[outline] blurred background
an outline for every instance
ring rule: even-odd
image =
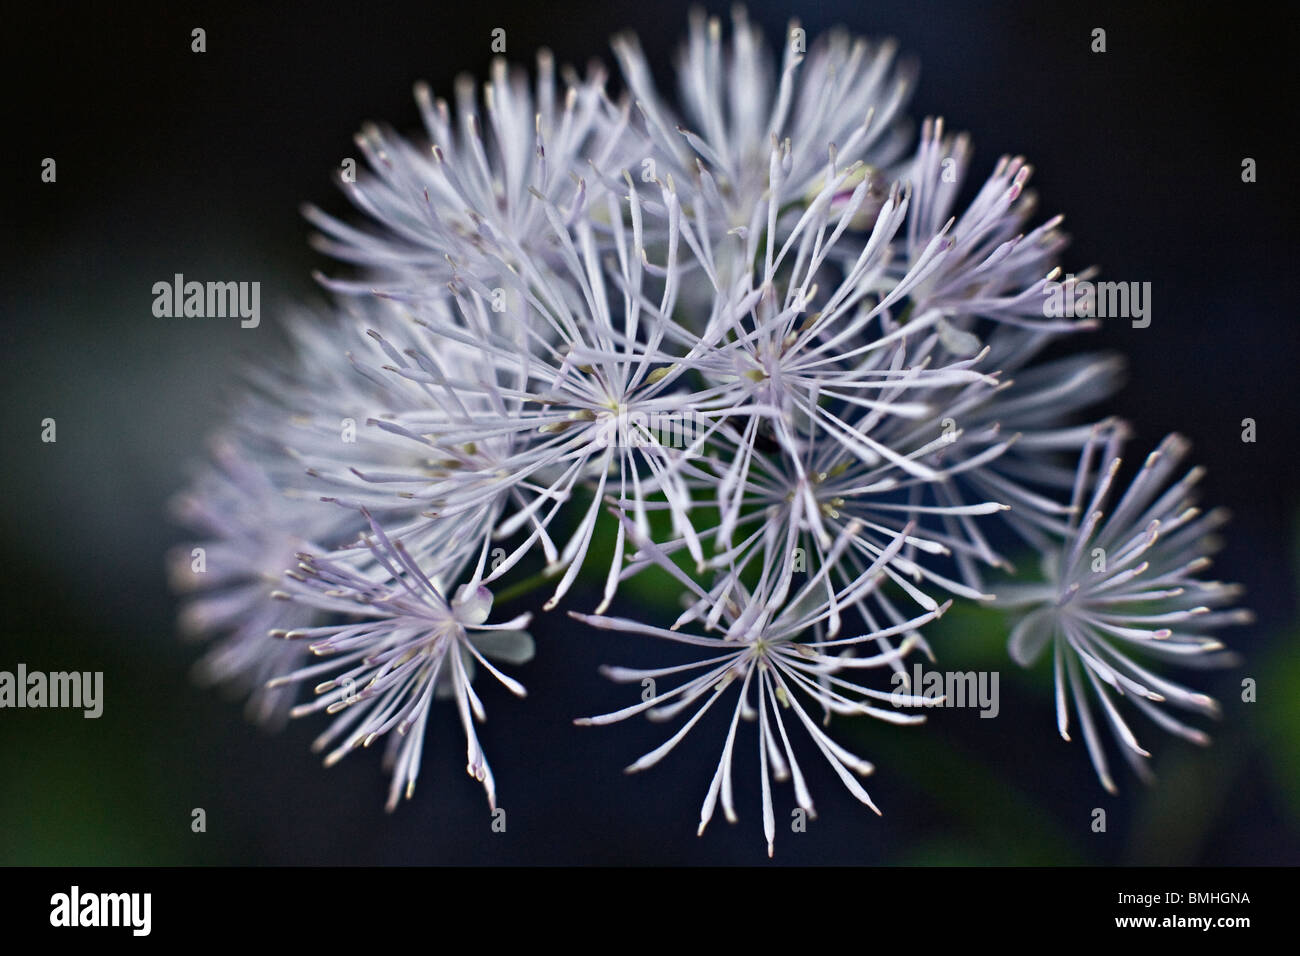
[[[598,664],[652,662],[655,648],[620,643],[553,613],[536,622],[537,659],[516,671],[531,693],[522,704],[489,686],[483,742],[493,762],[508,832],[494,835],[481,789],[464,775],[463,743],[451,709],[434,719],[416,797],[387,816],[377,752],[352,756],[327,772],[307,748],[320,723],[298,723],[273,736],[245,722],[241,705],[188,679],[198,649],[178,640],[162,556],[184,537],[164,511],[223,409],[222,392],[239,354],[275,354],[277,309],[321,298],[309,274],[331,265],[308,247],[300,202],[347,211],[329,179],[364,119],[417,129],[411,84],[423,78],[445,94],[457,72],[486,73],[492,29],[506,29],[509,59],[530,64],[539,45],[574,65],[609,56],[610,34],[635,29],[665,88],[687,17],[684,3],[485,3],[169,4],[123,12],[119,5],[24,4],[7,12],[4,58],[10,136],[0,194],[3,476],[0,516],[0,669],[103,670],[105,707],[98,721],[71,711],[0,710],[0,864],[755,863],[763,861],[754,741],[737,748],[738,825],[716,820],[701,840],[694,829],[726,726],[707,722],[654,771],[629,777],[620,769],[667,735],[661,725],[573,728],[571,718],[624,706],[632,692],[598,676]],[[747,4],[774,43],[794,15],[813,37],[837,23],[874,37],[893,35],[922,65],[912,116],[938,115],[974,136],[976,177],[1007,152],[1030,157],[1042,216],[1066,213],[1067,270],[1100,265],[1103,278],[1153,283],[1152,326],[1111,323],[1094,339],[1128,356],[1129,379],[1114,408],[1135,423],[1134,456],[1174,429],[1189,435],[1207,472],[1203,498],[1235,512],[1215,576],[1244,583],[1258,623],[1227,634],[1245,660],[1235,672],[1188,675],[1225,703],[1210,751],[1147,732],[1159,784],[1148,789],[1124,770],[1118,798],[1100,790],[1081,744],[1056,737],[1047,673],[1015,673],[995,620],[954,612],[933,639],[945,669],[1000,668],[1001,715],[981,721],[974,710],[934,710],[925,729],[841,723],[838,739],[878,765],[869,786],[883,819],[860,807],[819,760],[803,760],[820,815],[806,833],[778,835],[777,864],[1300,864],[1300,629],[1296,622],[1300,519],[1294,295],[1296,148],[1282,70],[1300,44],[1296,26],[1242,5],[840,2]],[[151,286],[174,275],[261,281],[263,324],[250,331],[234,320],[154,318]],[[1258,681],[1258,703],[1240,702],[1242,677]],[[1090,53],[1092,28],[1107,29],[1107,53]],[[1242,158],[1258,160],[1258,183],[1241,182]],[[57,444],[40,442],[43,418],[57,419]],[[1092,807],[1108,810],[1107,832],[1091,832]],[[207,53],[190,53],[193,28],[206,29]],[[785,784],[777,790],[778,822],[794,802]],[[206,810],[207,833],[191,833],[191,810]],[[57,160],[57,182],[40,181],[43,158]],[[1257,419],[1257,443],[1240,440],[1245,417]],[[567,606],[588,610],[596,599],[578,592]]]

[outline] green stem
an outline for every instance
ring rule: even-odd
[[[535,574],[528,578],[510,585],[495,593],[494,598],[494,603],[504,603],[526,595],[538,589],[541,585],[554,578],[554,574],[543,571]]]

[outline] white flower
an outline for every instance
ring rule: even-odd
[[[854,775],[870,775],[873,765],[836,744],[800,701],[806,697],[829,715],[867,715],[896,724],[921,723],[925,718],[882,706],[914,706],[921,699],[861,685],[855,672],[898,662],[916,643],[906,639],[900,647],[867,657],[853,656],[859,643],[885,641],[940,616],[947,604],[895,627],[841,638],[826,635],[827,622],[837,606],[851,607],[863,592],[876,587],[876,576],[892,555],[886,553],[848,585],[824,599],[820,586],[858,530],[850,525],[838,541],[819,572],[788,598],[789,576],[779,581],[765,576],[760,590],[721,602],[721,636],[689,634],[624,619],[571,613],[573,617],[599,628],[647,635],[698,649],[705,659],[658,669],[604,668],[605,675],[618,682],[650,682],[650,696],[620,711],[576,721],[580,725],[606,725],[642,713],[655,720],[668,720],[693,708],[693,714],[668,740],[627,767],[628,773],[648,769],[673,750],[731,685],[739,680],[740,688],[718,765],[702,805],[698,832],[702,835],[719,802],[728,821],[735,822],[731,764],[739,721],[757,719],[763,828],[770,857],[773,853],[775,826],[771,782],[792,779],[798,805],[812,817],[816,813],[791,741],[788,725],[801,726],[851,794],[878,814],[879,810]],[[638,541],[653,562],[673,575],[695,598],[706,599],[705,593],[651,542]],[[658,679],[696,672],[671,690],[657,691]]]
[[[1189,494],[1203,472],[1196,468],[1166,488],[1166,482],[1189,448],[1182,438],[1171,434],[1148,459],[1118,501],[1110,505],[1112,486],[1122,460],[1117,456],[1123,438],[1121,430],[1098,428],[1082,452],[1072,496],[1068,531],[1058,548],[1044,555],[1044,583],[1010,586],[999,592],[999,603],[1020,612],[1008,646],[1012,657],[1023,666],[1030,666],[1052,645],[1058,729],[1069,740],[1068,698],[1072,698],[1094,768],[1105,789],[1116,791],[1086,692],[1091,689],[1126,759],[1144,779],[1150,775],[1141,758],[1149,757],[1110,696],[1125,699],[1159,727],[1199,744],[1209,743],[1207,735],[1164,712],[1162,704],[1212,717],[1220,712],[1215,700],[1164,678],[1139,661],[1141,657],[1199,667],[1223,666],[1233,659],[1212,634],[1223,626],[1249,622],[1249,612],[1219,609],[1239,595],[1239,587],[1197,578],[1215,545],[1209,534],[1226,519],[1222,512],[1200,513]]]
[[[524,689],[487,660],[525,661],[533,652],[524,617],[487,625],[493,591],[543,582],[555,609],[613,538],[596,615],[574,615],[595,627],[656,637],[702,651],[701,658],[663,669],[609,669],[616,681],[682,677],[681,684],[587,724],[692,713],[674,736],[629,769],[658,763],[738,680],[730,730],[701,813],[701,830],[719,805],[734,819],[731,763],[740,717],[757,720],[764,830],[773,849],[772,782],[792,778],[799,807],[814,810],[791,742],[800,725],[857,799],[873,805],[856,777],[871,766],[835,743],[810,712],[912,723],[896,695],[859,682],[863,669],[894,669],[916,648],[934,656],[921,631],[956,599],[999,602],[1021,613],[1009,646],[1023,665],[1054,645],[1060,731],[1071,695],[1099,777],[1112,788],[1084,680],[1131,759],[1145,754],[1110,697],[1119,693],[1159,725],[1199,742],[1204,735],[1169,716],[1163,705],[1211,713],[1210,699],[1153,674],[1134,655],[1210,664],[1226,659],[1211,632],[1247,615],[1222,608],[1236,591],[1196,578],[1220,514],[1198,515],[1187,499],[1197,473],[1160,491],[1183,442],[1169,438],[1114,507],[1106,503],[1123,425],[1080,423],[1116,391],[1121,363],[1110,355],[1052,352],[1096,322],[1062,318],[1046,305],[1066,242],[1059,215],[1035,225],[1028,163],[1005,155],[961,208],[971,142],[926,119],[915,147],[904,113],[914,69],[882,45],[833,32],[805,50],[796,25],[775,58],[740,10],[728,44],[718,21],[695,15],[679,65],[680,113],[659,96],[634,37],[614,41],[628,95],[613,103],[600,68],[558,81],[549,53],[539,55],[535,82],[497,60],[479,101],[471,80],[457,82],[453,107],[416,88],[428,144],[368,125],[357,140],[369,167],[341,184],[371,223],[359,228],[309,208],[321,248],[347,266],[323,284],[338,296],[329,318],[299,317],[290,326],[291,361],[267,361],[247,372],[228,447],[186,500],[185,518],[207,536],[213,577],[178,574],[179,584],[201,587],[184,619],[218,641],[204,666],[215,677],[260,685],[254,701],[272,714],[298,681],[327,676],[295,714],[328,711],[335,720],[316,742],[331,762],[387,736],[391,807],[415,784],[426,721],[439,694],[455,700],[466,737],[468,767],[495,806],[495,786],[473,726],[483,712],[471,680],[480,665],[517,694]],[[682,608],[668,626],[606,615],[623,581],[656,567],[681,584]],[[1003,550],[1006,530],[1047,556],[1045,584],[986,582],[989,566],[1015,573]],[[270,583],[297,560],[280,592]]]
[[[251,719],[268,724],[280,723],[293,699],[294,687],[265,688],[266,681],[296,667],[303,656],[299,648],[276,643],[267,636],[270,630],[310,624],[320,617],[309,609],[279,605],[269,598],[300,550],[336,543],[350,532],[347,516],[316,501],[286,495],[290,463],[273,448],[247,431],[231,430],[211,440],[211,460],[197,474],[190,488],[171,503],[175,518],[202,537],[175,549],[169,556],[169,576],[174,588],[186,596],[179,623],[187,634],[210,641],[212,646],[196,665],[195,676],[204,683],[219,683],[250,694],[247,711]],[[244,414],[256,417],[250,403],[244,403]]]
[[[339,260],[366,266],[365,280],[323,280],[339,292],[366,294],[377,287],[402,300],[421,300],[441,290],[453,270],[471,271],[495,287],[511,264],[531,257],[546,263],[555,255],[545,238],[545,213],[533,197],[542,196],[580,216],[589,197],[586,181],[592,163],[599,169],[626,166],[628,139],[621,133],[628,119],[606,97],[603,72],[596,68],[585,81],[570,73],[558,84],[549,52],[538,54],[536,83],[530,91],[525,71],[494,60],[480,110],[473,80],[465,75],[457,81],[454,112],[443,99],[435,99],[425,84],[416,85],[416,97],[429,140],[419,145],[375,125],[367,125],[355,140],[373,172],[339,179],[350,200],[383,231],[361,230],[309,206],[303,212],[324,233],[316,245]]]
[[[392,542],[372,519],[372,537],[366,543],[384,576],[364,577],[342,561],[304,553],[291,590],[276,593],[283,600],[354,618],[347,623],[276,631],[274,636],[291,641],[306,640],[312,653],[327,658],[323,663],[304,667],[273,682],[273,686],[328,674],[333,677],[316,685],[317,701],[293,709],[296,717],[324,710],[336,719],[312,746],[318,751],[335,744],[324,760],[328,767],[356,748],[367,747],[391,731],[385,762],[393,777],[387,807],[393,811],[403,790],[409,799],[418,776],[426,724],[436,695],[454,699],[467,740],[467,772],[483,784],[491,808],[495,809],[495,781],[474,729],[474,721],[486,719],[483,707],[472,686],[476,662],[517,696],[525,696],[524,687],[488,662],[488,656],[522,664],[533,657],[533,641],[523,630],[530,617],[526,614],[501,624],[487,624],[493,594],[480,584],[482,564],[449,602],[441,587],[416,565],[400,540]]]
[[[688,40],[676,65],[684,116],[680,119],[658,93],[634,35],[617,37],[613,48],[645,125],[646,158],[656,162],[655,178],[693,190],[687,204],[712,228],[757,231],[766,217],[758,218],[769,193],[773,215],[791,202],[799,203],[824,173],[829,152],[845,167],[859,161],[879,168],[896,161],[903,147],[900,113],[910,94],[915,66],[895,62],[895,43],[873,44],[840,31],[819,38],[805,54],[798,47],[795,23],[785,40],[779,71],[759,29],[749,24],[743,8],[735,8],[730,49],[724,49],[720,21],[697,12],[692,15]],[[798,219],[798,209],[787,214]]]

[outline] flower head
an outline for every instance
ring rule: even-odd
[[[350,617],[345,623],[277,630],[272,636],[292,642],[304,641],[313,654],[327,659],[273,680],[273,686],[333,674],[315,686],[316,700],[293,709],[296,717],[324,710],[336,719],[312,746],[318,751],[334,745],[325,758],[326,766],[390,733],[385,762],[393,777],[387,807],[393,810],[402,792],[411,797],[419,771],[425,728],[435,696],[450,697],[456,703],[467,744],[467,772],[483,784],[490,806],[495,809],[495,782],[474,730],[474,721],[486,719],[483,707],[471,684],[478,664],[514,694],[524,696],[524,687],[489,662],[489,656],[520,664],[533,657],[532,638],[522,630],[530,620],[527,613],[502,624],[488,624],[493,594],[479,583],[481,568],[447,600],[444,586],[426,576],[400,541],[391,540],[371,517],[372,535],[365,544],[383,574],[361,575],[344,560],[304,552],[297,572],[290,573],[295,585],[275,595],[288,603]]]
[[[495,59],[479,103],[473,79],[463,75],[456,83],[454,109],[422,83],[414,89],[428,141],[418,144],[375,124],[368,124],[355,139],[372,172],[340,176],[340,184],[355,206],[381,228],[366,232],[310,206],[303,212],[323,232],[316,245],[340,260],[365,267],[365,280],[323,280],[329,287],[343,293],[367,295],[376,288],[406,301],[418,301],[440,292],[453,270],[470,271],[494,287],[513,264],[529,258],[543,265],[554,261],[557,251],[548,240],[540,197],[564,206],[571,216],[581,215],[589,198],[587,180],[592,165],[599,169],[626,166],[628,139],[621,133],[628,119],[606,97],[604,72],[596,66],[585,80],[567,69],[562,82],[557,81],[554,59],[546,50],[538,54],[536,82],[531,89],[525,71]]]
[[[221,684],[249,695],[248,714],[256,722],[278,724],[292,701],[293,685],[266,688],[266,681],[296,667],[302,656],[301,649],[272,641],[268,635],[271,629],[310,625],[319,616],[309,608],[282,606],[269,599],[287,569],[294,566],[297,551],[332,543],[347,532],[349,521],[335,509],[323,508],[318,501],[288,495],[287,461],[250,436],[229,432],[211,441],[211,461],[197,473],[191,488],[171,502],[174,515],[201,538],[175,549],[169,556],[169,575],[174,588],[187,596],[179,621],[184,632],[212,643],[194,668],[200,682]]]
[[[1224,626],[1249,622],[1249,612],[1225,608],[1240,592],[1239,587],[1198,578],[1215,546],[1211,533],[1227,519],[1222,511],[1203,513],[1192,504],[1191,491],[1203,472],[1194,468],[1174,483],[1167,483],[1189,448],[1184,438],[1171,434],[1151,453],[1124,493],[1112,502],[1123,432],[1115,427],[1096,430],[1082,451],[1072,496],[1068,531],[1058,547],[1044,555],[1042,584],[1008,586],[999,592],[999,604],[1017,610],[1019,620],[1010,636],[1009,653],[1022,666],[1031,666],[1051,645],[1055,678],[1057,723],[1063,739],[1070,740],[1067,698],[1072,698],[1091,761],[1105,789],[1115,791],[1090,701],[1089,689],[1129,763],[1144,777],[1150,774],[1140,758],[1149,757],[1112,698],[1122,698],[1159,727],[1198,744],[1208,743],[1208,736],[1167,713],[1167,707],[1215,717],[1220,711],[1214,699],[1171,681],[1150,669],[1142,658],[1197,667],[1221,666],[1233,660],[1214,633]]]
[[[614,50],[643,120],[648,149],[644,155],[656,163],[656,177],[693,190],[689,205],[723,230],[752,229],[770,191],[774,210],[802,200],[824,174],[829,150],[845,167],[859,161],[875,168],[895,162],[903,148],[902,110],[911,93],[915,65],[896,61],[896,44],[890,41],[875,44],[839,30],[817,39],[806,52],[802,28],[792,23],[778,65],[758,28],[750,24],[743,8],[736,8],[730,44],[723,44],[721,21],[698,12],[692,15],[688,39],[676,63],[683,111],[681,118],[656,90],[648,66],[634,35],[617,37]]]
[[[810,714],[801,697],[821,708],[828,722],[831,715],[867,715],[895,724],[920,723],[925,718],[882,706],[912,706],[920,700],[860,684],[857,672],[898,662],[916,645],[912,638],[871,656],[855,656],[859,644],[886,641],[937,618],[948,605],[926,612],[895,627],[841,637],[829,636],[826,628],[836,606],[852,607],[864,592],[877,587],[877,576],[893,555],[885,553],[846,586],[823,598],[823,582],[858,529],[849,527],[818,572],[791,593],[790,573],[765,578],[757,591],[724,600],[717,634],[694,634],[651,626],[627,619],[570,613],[577,619],[603,629],[649,636],[694,648],[704,659],[660,669],[604,668],[605,675],[618,682],[639,682],[651,689],[640,703],[600,716],[577,720],[578,725],[604,725],[642,713],[654,720],[670,720],[694,707],[692,715],[668,740],[627,767],[627,773],[651,768],[674,749],[734,683],[740,684],[720,759],[702,805],[698,832],[702,835],[719,802],[728,821],[736,822],[731,767],[739,720],[757,721],[762,817],[769,857],[773,854],[775,823],[771,783],[792,779],[798,806],[814,817],[815,809],[791,741],[789,726],[801,727],[849,791],[879,815],[880,811],[854,775],[867,776],[875,767],[837,744]],[[639,541],[649,560],[675,577],[695,598],[707,600],[704,590],[649,541]],[[657,679],[692,674],[670,690],[657,691]]]
[[[876,809],[859,780],[872,766],[835,742],[826,728],[832,716],[920,722],[897,705],[920,701],[869,686],[866,671],[903,668],[912,649],[936,653],[922,633],[956,599],[997,602],[1017,612],[1010,654],[1027,667],[1053,645],[1059,730],[1068,736],[1070,698],[1101,782],[1113,789],[1094,714],[1096,704],[1135,767],[1146,754],[1116,704],[1121,697],[1159,726],[1201,743],[1205,735],[1168,714],[1170,708],[1213,714],[1213,700],[1156,674],[1143,659],[1208,666],[1228,659],[1213,633],[1248,616],[1228,607],[1236,589],[1199,578],[1223,515],[1191,506],[1197,471],[1165,487],[1186,443],[1169,437],[1112,504],[1123,425],[1080,423],[1117,388],[1121,363],[1111,355],[1052,352],[1096,324],[1047,307],[1067,241],[1059,215],[1037,223],[1026,159],[1004,155],[960,203],[972,167],[970,140],[927,118],[916,143],[904,112],[915,69],[893,47],[834,32],[808,46],[794,24],[774,56],[740,10],[728,41],[718,20],[695,14],[679,62],[679,104],[661,98],[633,36],[613,43],[628,94],[611,100],[600,66],[582,78],[539,55],[535,80],[497,60],[479,97],[471,79],[458,80],[451,105],[417,86],[427,143],[369,124],[356,140],[370,168],[340,183],[370,224],[359,227],[308,208],[319,246],[351,271],[321,282],[336,296],[332,312],[290,322],[291,359],[256,365],[224,442],[180,510],[206,540],[209,575],[201,579],[177,558],[177,584],[193,593],[183,621],[215,640],[203,671],[251,687],[262,714],[282,713],[296,684],[316,680],[316,698],[291,710],[333,718],[315,743],[330,763],[385,738],[392,809],[418,777],[425,727],[439,696],[454,701],[466,739],[467,766],[495,807],[495,784],[475,729],[484,712],[473,681],[480,668],[519,696],[524,688],[490,661],[525,662],[534,652],[526,615],[489,625],[492,601],[533,563],[554,610],[589,572],[604,586],[594,614],[573,614],[592,627],[662,639],[696,656],[666,668],[607,668],[613,680],[651,682],[641,703],[579,723],[687,717],[676,733],[628,769],[646,769],[666,757],[735,685],[729,730],[700,814],[701,832],[718,807],[735,819],[731,764],[742,718],[757,723],[763,825],[770,855],[775,834],[772,783],[792,779],[799,808],[814,811],[792,742],[805,734],[856,798]],[[626,579],[653,569],[669,574],[683,602],[675,620],[641,621],[606,614]],[[1002,550],[1007,531],[1045,556],[1042,583],[1002,582],[989,569],[1016,574]]]

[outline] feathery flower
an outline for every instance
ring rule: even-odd
[[[1159,727],[1198,744],[1208,744],[1208,736],[1168,714],[1161,705],[1215,717],[1220,709],[1213,699],[1159,676],[1138,660],[1142,657],[1196,667],[1223,666],[1234,658],[1212,634],[1223,626],[1250,622],[1248,611],[1222,608],[1241,592],[1237,586],[1198,579],[1216,545],[1210,534],[1227,519],[1221,510],[1203,514],[1193,505],[1191,491],[1204,472],[1196,467],[1170,486],[1165,484],[1189,450],[1185,439],[1169,435],[1149,457],[1117,502],[1109,501],[1121,461],[1122,429],[1099,427],[1082,451],[1072,495],[1069,531],[1057,549],[1044,554],[1044,583],[1011,586],[999,591],[998,603],[1019,613],[1008,647],[1013,660],[1028,668],[1052,645],[1058,730],[1069,741],[1067,695],[1073,702],[1094,769],[1106,790],[1116,791],[1087,695],[1090,687],[1127,761],[1143,779],[1151,774],[1140,758],[1149,757],[1110,696],[1123,697]]]
[[[1152,673],[1137,657],[1209,666],[1229,659],[1211,633],[1248,615],[1225,608],[1236,589],[1197,578],[1222,515],[1189,506],[1198,471],[1162,490],[1185,445],[1170,437],[1111,506],[1122,424],[1080,425],[1080,416],[1115,392],[1121,363],[1094,352],[1042,357],[1095,322],[1051,315],[1043,303],[1066,241],[1059,215],[1034,226],[1029,164],[1004,155],[962,209],[957,202],[970,171],[970,140],[927,118],[914,151],[904,111],[915,70],[893,48],[833,32],[804,50],[802,30],[792,24],[778,62],[739,9],[727,45],[719,21],[694,14],[679,64],[680,114],[659,95],[633,36],[613,43],[629,94],[613,103],[598,66],[583,79],[539,55],[535,82],[498,59],[479,100],[471,79],[457,81],[453,107],[417,86],[427,146],[369,124],[356,140],[371,168],[340,183],[371,226],[361,228],[308,208],[320,247],[352,270],[322,283],[337,295],[336,311],[290,324],[293,361],[251,368],[228,440],[181,510],[208,539],[208,578],[176,565],[177,588],[196,590],[183,620],[217,641],[202,667],[213,677],[250,686],[263,717],[283,713],[293,686],[320,677],[315,700],[292,710],[334,717],[315,743],[330,763],[386,737],[390,811],[414,786],[433,700],[454,699],[466,737],[467,765],[495,807],[495,784],[473,726],[484,712],[471,680],[480,665],[517,695],[524,689],[488,660],[529,660],[528,616],[488,625],[492,596],[540,555],[552,610],[572,591],[604,532],[615,540],[595,615],[572,615],[597,628],[659,638],[697,650],[699,659],[659,669],[607,668],[615,681],[683,680],[633,706],[579,724],[692,714],[669,740],[628,768],[640,771],[667,756],[737,680],[730,729],[701,812],[701,832],[718,806],[735,820],[731,765],[740,718],[757,721],[764,831],[771,855],[775,828],[771,782],[792,779],[798,806],[814,811],[791,741],[799,724],[855,797],[876,809],[857,778],[872,767],[834,742],[810,711],[914,724],[896,694],[860,683],[861,670],[903,667],[913,648],[934,655],[921,631],[956,599],[997,601],[1018,613],[1010,654],[1027,667],[1053,644],[1060,732],[1067,735],[1070,697],[1099,778],[1113,789],[1090,700],[1095,699],[1138,772],[1144,752],[1111,698],[1118,693],[1158,725],[1200,743],[1205,735],[1170,716],[1163,705],[1213,714],[1212,700]],[[605,615],[623,581],[655,567],[681,584],[685,608],[668,627]],[[1014,573],[989,526],[1002,522],[1045,558],[1043,584],[985,582],[988,566]]]
[[[685,204],[713,229],[758,232],[766,218],[762,200],[770,193],[773,211],[798,219],[798,211],[783,208],[801,201],[825,173],[827,152],[835,153],[843,165],[888,166],[903,150],[901,111],[910,95],[915,69],[911,62],[897,63],[894,41],[873,44],[839,30],[818,39],[806,53],[802,49],[802,30],[792,23],[784,45],[779,73],[759,29],[749,24],[743,7],[734,9],[730,49],[724,50],[720,20],[696,12],[691,15],[689,37],[676,65],[684,114],[682,120],[658,93],[635,35],[617,37],[613,48],[644,123],[648,149],[643,156],[656,162],[656,178],[692,192]]]
[[[339,179],[352,203],[381,229],[366,232],[308,205],[303,213],[322,233],[315,245],[337,259],[365,267],[364,280],[321,280],[337,292],[367,295],[377,287],[398,298],[419,300],[440,292],[453,270],[471,271],[495,287],[513,263],[530,258],[546,264],[556,252],[547,242],[545,214],[534,196],[543,196],[578,217],[588,200],[589,163],[600,169],[627,166],[626,110],[620,113],[606,97],[604,71],[596,66],[585,81],[566,69],[561,88],[550,52],[539,52],[535,85],[530,91],[526,73],[498,58],[493,63],[480,110],[473,79],[463,75],[456,83],[455,111],[421,82],[414,90],[429,141],[422,146],[371,123],[355,139],[373,172]]]
[[[679,744],[732,684],[741,681],[721,756],[702,806],[698,831],[702,835],[720,800],[726,820],[735,823],[731,761],[740,719],[757,720],[763,828],[770,858],[774,851],[775,823],[771,782],[792,779],[798,806],[815,818],[815,809],[794,751],[783,710],[790,712],[853,796],[879,814],[879,810],[853,774],[867,776],[875,767],[834,742],[800,700],[809,699],[826,714],[867,715],[895,724],[921,723],[925,717],[894,708],[920,705],[922,699],[863,686],[854,672],[891,664],[906,656],[915,644],[912,640],[872,656],[855,657],[856,646],[869,641],[881,642],[940,617],[948,604],[924,613],[897,627],[845,637],[830,637],[825,631],[835,606],[851,606],[877,585],[877,577],[892,555],[887,553],[829,599],[822,598],[819,587],[858,530],[851,525],[836,543],[821,569],[791,594],[790,573],[764,578],[755,592],[721,602],[722,636],[700,635],[651,626],[627,619],[570,613],[574,618],[602,629],[647,635],[698,649],[705,659],[659,669],[604,668],[606,676],[618,682],[650,682],[650,697],[618,711],[576,721],[580,725],[605,725],[642,713],[653,720],[669,720],[694,707],[693,714],[668,740],[627,767],[629,774],[653,767]],[[698,599],[708,599],[702,589],[650,541],[637,541],[650,560],[671,575]],[[671,690],[658,691],[654,683],[660,678],[694,673]]]
[[[296,667],[303,654],[299,648],[276,643],[267,636],[272,629],[308,625],[319,618],[311,609],[280,605],[270,599],[285,571],[296,564],[295,554],[320,542],[332,543],[347,531],[345,516],[313,499],[295,498],[285,493],[287,464],[250,437],[229,433],[211,441],[211,462],[197,474],[191,488],[171,502],[175,518],[204,538],[174,549],[169,556],[169,575],[174,589],[188,596],[179,618],[183,632],[213,641],[211,648],[197,664],[194,673],[201,682],[221,684],[250,694],[247,711],[251,719],[270,725],[279,724],[292,700],[292,684],[267,689],[266,682]]]
[[[448,601],[444,585],[426,576],[399,540],[391,540],[371,517],[367,547],[386,576],[364,577],[344,562],[315,554],[302,553],[298,571],[290,574],[295,584],[275,596],[285,601],[354,618],[342,624],[277,630],[272,635],[291,642],[305,639],[311,652],[327,659],[277,679],[272,686],[333,674],[315,687],[317,700],[294,708],[294,718],[323,710],[336,718],[312,745],[318,751],[335,744],[325,759],[326,766],[390,733],[385,762],[393,777],[386,809],[393,811],[403,791],[408,799],[413,793],[420,766],[425,727],[435,696],[454,699],[467,741],[467,772],[483,784],[491,808],[495,809],[495,781],[474,729],[474,721],[486,719],[483,707],[471,684],[477,663],[513,693],[524,697],[524,687],[489,662],[489,656],[519,665],[533,657],[533,641],[525,631],[530,615],[524,614],[504,623],[488,624],[493,594],[480,584],[482,564]]]
[[[691,386],[685,376],[689,355],[706,347],[673,321],[676,268],[673,252],[658,271],[646,260],[636,220],[636,190],[631,189],[632,228],[611,231],[615,265],[602,260],[591,222],[582,218],[570,227],[544,198],[549,241],[556,247],[558,264],[548,271],[528,259],[517,262],[507,289],[516,304],[501,310],[491,308],[492,291],[467,272],[452,275],[450,301],[409,304],[418,332],[413,348],[399,349],[375,335],[390,361],[369,374],[390,376],[422,390],[421,400],[372,423],[423,447],[413,464],[375,474],[351,468],[354,479],[338,472],[337,481],[370,484],[369,494],[396,493],[424,508],[408,532],[418,537],[445,527],[453,516],[462,527],[469,508],[506,510],[503,521],[490,531],[496,539],[523,538],[492,568],[487,583],[508,574],[532,547],[541,547],[550,573],[560,578],[548,610],[568,592],[583,565],[608,493],[631,500],[644,527],[642,504],[651,494],[662,494],[682,521],[691,506],[674,474],[730,391],[724,385]],[[557,546],[550,532],[580,492],[591,494],[567,542]],[[611,565],[605,603],[612,597],[623,553],[621,532]],[[420,555],[433,551],[421,542]]]

